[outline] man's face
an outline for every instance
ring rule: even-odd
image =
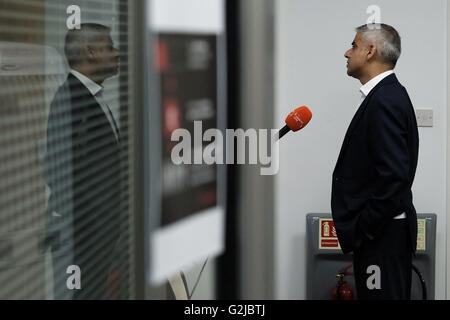
[[[92,45],[93,50],[92,54],[93,58],[91,61],[100,76],[101,75],[104,79],[113,76],[117,74],[119,69],[119,61],[120,57],[118,49],[114,48],[112,40],[109,34],[103,32],[99,37],[97,42]]]
[[[366,65],[367,61],[367,55],[369,51],[367,45],[363,42],[362,37],[362,33],[358,32],[355,37],[352,43],[352,48],[351,48],[345,52],[345,56],[347,59],[347,73],[348,75],[358,79],[364,74],[364,69]]]

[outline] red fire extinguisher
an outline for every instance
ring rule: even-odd
[[[353,300],[354,298],[353,291],[346,281],[345,280],[345,276],[347,275],[351,275],[354,273],[348,272],[348,269],[352,267],[352,265],[350,265],[345,268],[340,270],[338,274],[336,275],[337,279],[337,283],[336,285],[332,290],[332,299],[335,300]]]

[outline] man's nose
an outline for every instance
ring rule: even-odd
[[[116,48],[114,48],[113,56],[116,58],[120,58],[120,51]]]
[[[348,59],[350,56],[349,55],[349,51],[351,50],[347,50],[344,55],[344,57]]]

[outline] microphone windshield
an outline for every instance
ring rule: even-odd
[[[305,106],[301,106],[290,113],[287,117],[285,121],[286,125],[288,126],[290,130],[294,131],[294,132],[299,130],[306,126],[308,124],[312,117],[312,112]]]

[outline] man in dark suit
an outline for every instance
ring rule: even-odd
[[[105,299],[108,272],[113,261],[113,251],[119,235],[121,209],[119,131],[116,119],[102,95],[104,80],[118,74],[119,51],[113,47],[109,28],[98,24],[82,24],[80,29],[68,30],[65,41],[65,52],[70,69],[67,79],[59,88],[51,104],[47,132],[46,179],[51,192],[47,212],[47,240],[52,249],[54,282],[55,299]],[[76,272],[79,272],[81,282],[76,280]]]
[[[359,80],[363,85],[360,90],[362,94],[362,102],[348,128],[333,174],[331,203],[333,218],[341,247],[344,253],[353,252],[355,279],[358,299],[410,299],[412,258],[416,248],[417,226],[416,212],[412,200],[412,187],[418,159],[418,133],[415,113],[406,89],[399,83],[393,71],[401,51],[401,44],[399,35],[393,27],[383,24],[359,26],[351,47],[344,55],[348,59],[347,74]]]

